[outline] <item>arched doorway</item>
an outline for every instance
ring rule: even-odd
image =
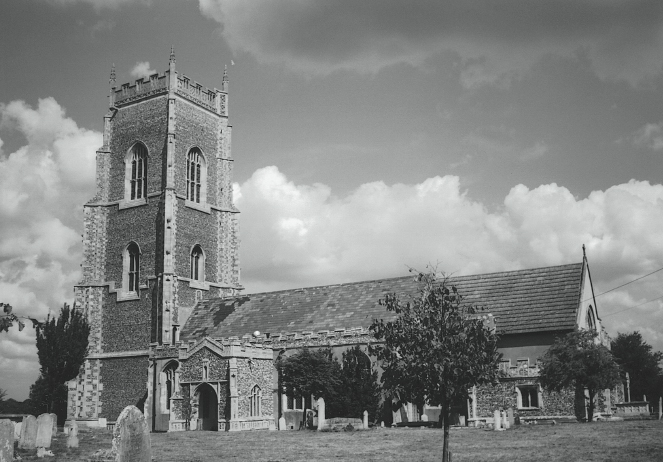
[[[200,430],[218,431],[218,400],[216,392],[209,384],[204,383],[198,388],[199,404],[198,418],[199,418]]]

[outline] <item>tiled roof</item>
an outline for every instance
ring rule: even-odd
[[[394,291],[399,294],[416,293],[417,285],[412,276],[246,295],[235,297],[204,300],[197,304],[181,332],[181,340],[191,340],[209,336],[215,338],[245,335],[257,331],[274,335],[281,333],[330,331],[369,326],[374,318],[390,319],[394,315],[378,304],[377,300]],[[450,284],[455,285],[465,301],[483,307],[495,316],[498,333],[503,334],[566,330],[575,328],[577,310],[580,304],[583,263],[478,275],[450,277]]]

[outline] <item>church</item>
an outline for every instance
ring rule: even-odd
[[[292,429],[301,419],[305,402],[280,394],[275,359],[307,347],[331,347],[336,357],[351,347],[377,341],[367,331],[373,319],[392,316],[377,301],[387,293],[413,294],[417,285],[411,276],[255,294],[243,294],[240,282],[238,211],[233,204],[229,78],[225,70],[220,89],[210,89],[178,72],[172,49],[167,71],[117,86],[113,68],[110,82],[109,111],[104,117],[103,144],[96,154],[96,194],[84,207],[84,255],[82,280],[75,287],[76,307],[85,311],[91,326],[88,356],[78,377],[68,383],[68,419],[90,426],[112,425],[124,407],[133,403],[143,410],[154,431],[184,431],[187,421],[197,430],[230,431],[277,428],[281,416]],[[494,318],[505,377],[497,387],[476,387],[460,413],[466,423],[487,420],[496,409],[512,408],[523,418],[532,419],[575,415],[573,393],[548,393],[539,386],[537,361],[557,337],[579,328],[595,329],[604,343],[608,341],[598,315],[587,258],[567,265],[450,278],[467,301],[483,306]],[[407,405],[392,416],[394,420],[436,419],[440,410],[432,407],[419,410]],[[607,392],[601,402],[609,409],[610,400],[619,399]]]

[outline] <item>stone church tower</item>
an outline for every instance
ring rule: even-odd
[[[228,75],[224,72],[221,90],[210,90],[176,71],[175,57],[171,51],[168,71],[115,87],[115,71],[111,72],[110,111],[104,118],[103,146],[97,151],[96,195],[84,207],[84,243],[83,280],[75,287],[76,305],[87,313],[91,328],[88,357],[78,378],[69,382],[68,418],[83,421],[115,420],[126,404],[143,405],[147,396],[150,346],[174,344],[179,339],[179,331],[198,299],[235,295],[239,289],[238,214],[232,200],[231,127],[228,122]]]

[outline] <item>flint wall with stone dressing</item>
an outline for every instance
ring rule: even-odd
[[[246,359],[242,358],[237,360],[237,370],[238,416],[242,418],[250,418],[250,399],[252,390],[256,385],[260,388],[262,396],[261,403],[261,411],[260,416],[273,417],[274,413],[272,394],[274,389],[273,385],[274,377],[276,371],[272,360],[251,359]]]

